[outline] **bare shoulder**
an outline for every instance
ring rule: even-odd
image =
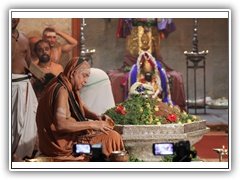
[[[60,64],[55,63],[56,66],[55,67],[59,69],[63,70],[63,66]]]
[[[63,68],[62,65],[58,64],[59,63],[52,62],[52,69],[53,73],[57,76],[58,75],[62,72],[63,72]]]
[[[19,40],[23,41],[21,42],[29,43],[28,37],[25,35],[26,34],[20,31],[19,32]]]
[[[63,86],[61,86],[60,89],[59,89],[57,94],[56,97],[54,104],[54,112],[57,112],[57,109],[61,108],[66,109],[68,108],[68,93],[65,87]]]
[[[23,32],[21,31],[19,31],[19,35],[20,33],[24,38],[28,39],[27,35]]]
[[[62,87],[61,86],[57,95],[59,98],[68,98],[68,93],[67,89],[63,86]]]
[[[56,107],[55,105],[56,108],[61,106],[62,107],[66,107],[66,105],[68,102],[68,93],[65,87],[62,86],[59,90],[56,96],[56,105],[55,103]]]

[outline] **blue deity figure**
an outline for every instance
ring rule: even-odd
[[[162,66],[160,62],[157,62],[153,56],[149,52],[145,51],[140,54],[137,60],[137,63],[133,65],[129,74],[129,82],[128,80],[129,85],[128,89],[131,89],[130,88],[134,83],[139,82],[143,84],[151,85],[153,88],[153,98],[158,97],[165,103],[167,103],[172,104],[171,95],[167,76],[165,70]]]

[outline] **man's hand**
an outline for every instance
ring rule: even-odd
[[[92,121],[92,128],[95,130],[99,130],[104,133],[108,135],[108,132],[106,131],[109,131],[113,129],[113,127],[109,125],[110,124],[106,121]]]
[[[108,115],[104,114],[103,114],[100,119],[100,120],[105,121],[113,128],[115,124],[112,118],[111,119]]]

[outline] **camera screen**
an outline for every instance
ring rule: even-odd
[[[91,152],[91,148],[90,144],[75,144],[74,147],[74,152],[77,154],[89,154]]]
[[[173,153],[173,148],[174,144],[172,143],[156,143],[154,144],[153,145],[153,154],[156,155],[172,155]]]

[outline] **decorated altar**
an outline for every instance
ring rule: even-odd
[[[131,95],[128,99],[114,107],[105,112],[105,113],[115,120],[115,130],[121,134],[127,151],[130,157],[134,157],[140,160],[147,161],[158,161],[162,160],[163,156],[154,156],[152,150],[152,146],[154,143],[171,142],[175,143],[184,140],[184,141],[188,140],[192,146],[196,143],[201,139],[203,135],[209,131],[209,129],[206,125],[206,121],[201,119],[197,116],[189,114],[188,115],[185,111],[181,111],[179,107],[164,103],[158,98],[151,98],[151,88],[147,86],[140,83],[137,83],[132,86]]]
[[[165,33],[172,28],[171,32],[175,30],[174,24],[171,19],[159,19],[155,18],[151,19],[138,18],[136,19],[120,19],[120,22],[117,33],[118,37],[127,37],[127,49],[129,54],[125,60],[122,68],[126,72],[109,72],[109,76],[113,87],[113,92],[117,105],[106,111],[106,114],[112,118],[116,122],[115,130],[122,135],[126,149],[131,157],[135,157],[140,160],[147,161],[158,161],[162,160],[163,156],[153,156],[152,147],[153,143],[172,142],[174,143],[188,140],[192,146],[201,139],[203,135],[209,131],[206,125],[206,121],[200,119],[196,116],[188,114],[184,111],[185,107],[185,99],[182,78],[174,71],[161,61],[159,61],[160,57],[159,51],[160,47],[160,39],[166,38],[169,32]],[[130,72],[126,71],[128,66]],[[115,87],[120,86],[119,89]]]

